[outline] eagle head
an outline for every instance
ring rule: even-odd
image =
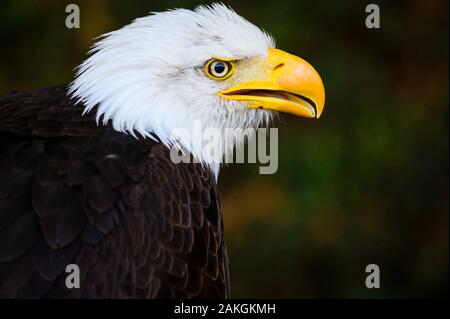
[[[156,13],[137,19],[123,28],[103,35],[89,52],[90,56],[78,67],[75,80],[71,83],[69,93],[83,104],[85,113],[96,107],[96,121],[105,124],[110,120],[115,130],[145,137],[157,136],[165,144],[169,146],[179,143],[199,160],[203,160],[198,144],[182,134],[176,134],[178,128],[193,132],[194,123],[200,123],[201,129],[216,128],[222,131],[228,128],[256,128],[269,122],[278,111],[310,118],[319,118],[323,110],[325,99],[324,87],[319,75],[305,60],[275,48],[275,43],[271,36],[222,4],[214,4],[210,6],[199,6],[193,10],[179,9]],[[243,138],[229,137],[224,133],[224,139],[234,139],[229,145],[243,142]]]

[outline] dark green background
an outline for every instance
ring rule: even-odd
[[[327,98],[324,114],[319,121],[284,116],[280,126],[279,169],[276,175],[258,175],[258,165],[231,164],[221,172],[220,184],[231,267],[232,297],[413,297],[436,296],[448,293],[448,222],[448,152],[448,1],[373,1],[381,7],[381,29],[366,29],[365,1],[229,1],[237,12],[275,36],[278,47],[305,58],[319,71],[325,83]],[[122,26],[137,17],[174,7],[194,8],[196,1],[76,1],[2,0],[0,6],[0,94],[13,90],[25,90],[69,82],[73,76],[73,68],[82,62],[93,38]],[[81,29],[65,29],[65,5],[76,2],[81,8]],[[381,269],[381,290],[365,289],[365,265],[377,263]]]

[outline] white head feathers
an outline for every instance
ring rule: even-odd
[[[191,129],[194,121],[201,121],[202,125],[221,129],[257,127],[270,120],[271,112],[245,108],[245,102],[224,100],[215,94],[226,87],[226,83],[209,79],[203,72],[203,67],[207,61],[214,57],[223,57],[243,59],[266,55],[269,48],[274,46],[274,40],[263,31],[237,14],[231,9],[221,4],[214,4],[210,6],[200,6],[193,10],[177,9],[150,15],[136,20],[123,28],[103,35],[90,52],[90,57],[79,66],[75,79],[70,87],[70,94],[84,104],[86,113],[97,106],[97,120],[105,123],[110,119],[115,130],[149,137],[152,132],[156,135],[167,145],[179,142],[197,158],[202,161],[201,151],[189,142],[172,136],[173,130],[179,128]],[[217,175],[219,166],[210,165]]]

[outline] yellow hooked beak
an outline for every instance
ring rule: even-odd
[[[298,57],[278,49],[270,48],[267,56],[263,64],[264,70],[263,75],[232,87],[218,93],[219,96],[229,100],[235,100],[248,101],[248,108],[259,108],[278,111],[293,114],[299,116],[311,118],[319,118],[323,110],[325,99],[325,91],[321,78],[314,68],[306,61]]]

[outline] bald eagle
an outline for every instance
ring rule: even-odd
[[[12,93],[0,98],[0,298],[225,298],[229,296],[229,275],[217,181],[220,164],[208,162],[202,155],[202,145],[174,132],[181,127],[192,133],[193,121],[201,121],[201,128],[254,128],[266,125],[278,111],[315,119],[321,115],[325,99],[324,88],[318,73],[305,60],[275,48],[273,38],[224,5],[215,4],[190,10],[180,9],[157,13],[141,18],[122,28],[102,36],[79,67],[72,83],[26,93]],[[173,163],[169,150],[176,143],[198,160],[190,163]],[[76,265],[79,270],[79,287],[67,287],[67,265]],[[234,137],[232,147],[244,141]],[[223,148],[223,157],[231,149]]]

